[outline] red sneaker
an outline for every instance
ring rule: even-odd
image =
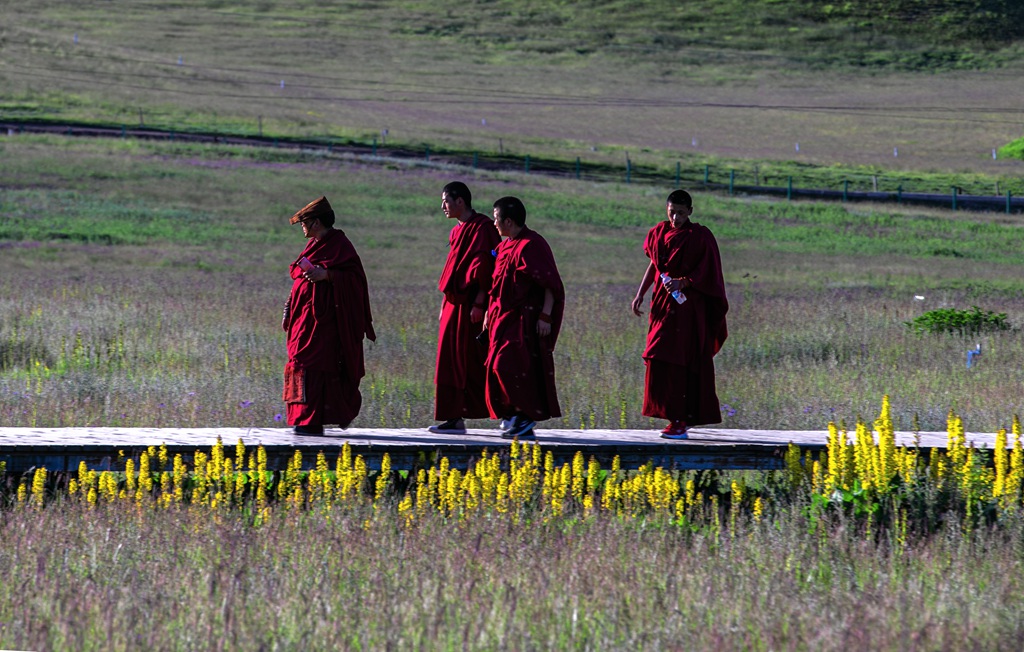
[[[688,439],[688,427],[684,421],[672,421],[661,431],[661,438],[677,440]]]

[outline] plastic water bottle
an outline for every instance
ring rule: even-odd
[[[676,290],[671,293],[672,298],[679,304],[686,302],[686,297],[684,293],[680,290]],[[670,281],[671,281],[671,277],[666,273],[662,273],[660,277],[662,281],[663,285]]]

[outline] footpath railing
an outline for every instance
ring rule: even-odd
[[[22,133],[57,134],[75,137],[124,138],[293,149],[394,159],[433,165],[447,165],[494,171],[512,171],[588,181],[617,182],[700,187],[729,194],[760,195],[823,201],[892,203],[936,207],[959,210],[998,211],[1009,214],[1024,213],[1024,197],[1015,197],[1010,191],[995,195],[968,194],[958,186],[951,186],[948,193],[905,191],[901,182],[893,190],[878,191],[878,176],[858,175],[852,190],[850,179],[842,180],[842,189],[794,187],[792,176],[776,178],[785,182],[782,186],[738,183],[735,169],[726,171],[705,165],[698,169],[686,168],[678,161],[674,171],[651,165],[635,165],[628,157],[624,167],[582,161],[578,156],[574,162],[544,157],[519,156],[507,153],[482,153],[378,143],[376,137],[369,143],[329,138],[272,137],[254,134],[237,134],[140,126],[136,127],[25,120],[0,120],[0,134],[15,136]],[[857,190],[858,183],[864,184],[869,177],[873,190]],[[712,177],[712,172],[720,177],[728,174],[728,181]]]

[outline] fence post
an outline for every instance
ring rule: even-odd
[[[787,182],[787,200],[792,200],[792,191],[793,187],[792,182],[792,176],[789,176]]]
[[[729,187],[729,196],[734,195],[735,170],[731,168],[730,172]]]
[[[577,156],[575,166],[575,175],[577,180],[580,180],[581,176],[581,161],[579,156]]]
[[[675,178],[675,187],[678,188],[681,182],[681,162],[677,161],[676,171]]]
[[[897,188],[897,203],[900,204],[902,203],[902,194],[903,190],[902,185],[901,183]]]
[[[843,195],[842,200],[844,203],[847,202],[848,198],[848,187],[849,183],[848,180],[844,180]]]
[[[473,158],[473,168],[474,170],[478,169],[478,152],[474,151]]]
[[[126,137],[126,125],[122,124],[121,135],[122,139]]]
[[[425,151],[425,160],[429,162],[430,160],[430,150],[429,146],[426,146]]]
[[[526,155],[524,160],[525,172],[527,174],[529,174],[530,170],[530,156]]]
[[[169,139],[172,141],[176,140],[175,139],[175,134],[174,129],[171,129],[169,135]]]
[[[704,185],[707,186],[709,182],[709,177],[710,167],[709,165],[705,165],[704,174]]]
[[[1012,199],[1012,195],[1011,191],[1006,191],[1006,214],[1011,214]]]
[[[375,157],[377,156],[377,140],[376,136],[373,137],[372,146],[372,156]]]
[[[956,186],[952,186],[952,210],[957,210],[957,203],[958,189]]]
[[[626,183],[629,184],[631,183],[631,162],[628,158],[627,160],[626,171]]]

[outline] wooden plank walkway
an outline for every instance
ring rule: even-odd
[[[437,435],[422,429],[376,429],[370,428],[328,429],[323,437],[295,436],[286,428],[112,428],[108,427],[38,428],[0,427],[0,461],[6,462],[8,473],[19,474],[44,465],[49,471],[75,471],[82,460],[94,470],[121,470],[124,458],[136,459],[148,447],[166,445],[171,456],[180,453],[189,463],[195,451],[209,452],[219,436],[230,458],[240,438],[248,449],[262,444],[267,452],[269,469],[282,469],[296,449],[302,452],[304,468],[312,467],[318,452],[324,452],[332,469],[343,444],[348,441],[354,454],[363,455],[369,468],[377,469],[384,454],[388,452],[394,469],[409,469],[447,457],[454,468],[464,468],[484,452],[503,452],[511,443],[499,437],[497,430],[472,429],[465,435]],[[592,454],[606,469],[618,454],[623,468],[636,468],[650,460],[657,466],[678,469],[777,469],[783,466],[783,456],[790,441],[810,450],[822,450],[827,444],[827,431],[739,430],[695,427],[686,441],[662,440],[656,430],[536,430],[538,444],[553,453],[557,465],[570,460],[577,450],[589,458]],[[922,432],[917,434],[921,449],[946,448],[947,432]],[[994,433],[967,433],[966,440],[977,448],[994,448]],[[914,446],[915,433],[897,432],[898,445]]]

